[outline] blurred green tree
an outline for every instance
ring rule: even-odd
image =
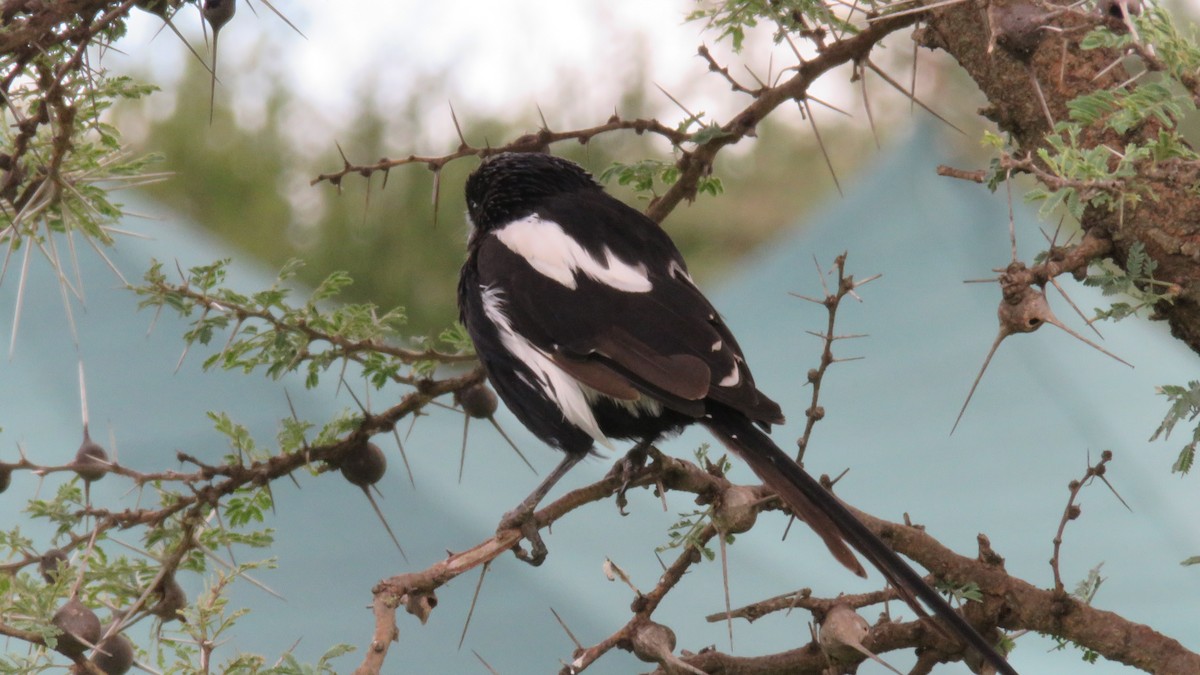
[[[141,189],[147,197],[276,268],[293,257],[306,260],[297,279],[314,286],[333,271],[347,271],[354,281],[343,297],[356,302],[383,301],[405,307],[410,332],[428,335],[456,320],[453,298],[466,230],[463,199],[458,189],[471,169],[467,163],[451,163],[442,172],[435,219],[433,173],[419,170],[394,171],[364,180],[344,180],[337,190],[307,184],[312,177],[343,161],[338,148],[351,162],[373,157],[393,138],[418,137],[423,124],[420,112],[447,98],[434,76],[427,87],[417,87],[406,109],[383,112],[368,90],[363,92],[345,138],[331,138],[325,152],[310,156],[297,152],[285,120],[293,106],[304,105],[280,84],[263,93],[266,113],[253,129],[239,125],[225,98],[219,98],[212,128],[208,129],[208,70],[191,59],[175,91],[174,113],[159,121],[145,114],[142,101],[129,101],[121,114],[149,126],[137,149],[164,155],[163,167],[175,177]],[[813,136],[795,133],[795,123],[768,119],[758,131],[762,141],[741,154],[724,157],[716,173],[727,188],[747,197],[737,202],[703,197],[703,209],[678,209],[667,224],[700,278],[721,275],[723,268],[793,223],[835,187]],[[657,155],[671,150],[665,143],[643,136],[606,138],[564,148],[564,155],[593,168],[597,175],[619,158]],[[523,119],[491,119],[462,115],[463,133],[475,144],[535,132],[540,122],[534,109]],[[871,156],[870,137],[839,123],[824,131],[837,146],[840,177],[850,175]],[[631,115],[643,114],[648,105],[633,85],[620,106]],[[609,188],[632,204],[648,198],[612,180]],[[556,102],[546,101],[544,109],[553,110]]]

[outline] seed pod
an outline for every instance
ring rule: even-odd
[[[826,614],[820,626],[820,646],[832,657],[838,660],[846,660],[858,655],[859,651],[855,645],[860,645],[869,632],[869,623],[848,606],[840,604],[831,608]]]
[[[71,658],[80,658],[90,645],[94,645],[101,637],[101,624],[95,613],[76,598],[72,598],[61,606],[54,615],[51,623],[63,633],[58,636],[56,650]]]
[[[343,476],[348,482],[360,487],[383,525],[402,556],[407,560],[406,554],[371,493],[370,488],[384,476],[387,466],[386,456],[378,446],[370,442],[363,442],[353,448],[343,456],[338,466]]]
[[[1025,60],[1029,58],[1045,38],[1046,34],[1044,27],[1049,15],[1033,5],[1022,2],[1013,2],[988,14],[993,17],[997,33],[997,43],[1019,59]]]
[[[175,620],[186,622],[178,612],[188,604],[186,594],[173,575],[168,575],[163,578],[150,596],[158,600],[148,611],[158,617],[164,622]]]
[[[85,481],[89,483],[102,479],[107,472],[110,462],[107,453],[101,446],[93,441],[85,428],[83,441],[75,456],[73,466],[76,473]]]
[[[464,422],[462,448],[460,458],[459,479],[461,483],[465,461],[468,427],[471,418],[480,419],[487,419],[532,472],[536,474],[536,470],[495,419],[494,415],[498,407],[498,400],[496,395],[486,383],[481,382],[454,393],[454,400],[462,409],[466,415]]]
[[[42,556],[39,563],[38,569],[47,584],[56,584],[61,573],[61,568],[67,567],[68,563],[68,559],[65,553],[59,549],[55,548],[47,551]]]
[[[722,493],[713,515],[713,521],[719,531],[725,534],[738,534],[748,531],[754,526],[757,516],[757,496],[755,490],[749,486],[733,485]]]
[[[236,11],[236,0],[204,0],[201,11],[203,17],[209,24],[215,32],[224,27],[233,17]]]
[[[494,392],[484,383],[481,382],[454,393],[454,399],[470,417],[478,419],[487,419],[492,417],[498,408],[498,399]]]
[[[645,662],[660,663],[670,657],[676,645],[676,636],[670,628],[654,622],[646,622],[638,627],[634,632],[631,638],[633,654],[639,659]]]
[[[99,643],[96,650],[91,659],[92,663],[107,675],[123,675],[131,669],[134,659],[134,651],[132,642],[122,634],[117,633]]]
[[[820,626],[819,641],[821,647],[830,658],[837,661],[844,661],[856,658],[860,654],[867,657],[885,667],[898,675],[902,675],[899,670],[880,658],[863,645],[863,641],[871,631],[867,621],[846,604],[836,604],[827,612]]]
[[[339,467],[343,476],[348,482],[364,488],[374,484],[382,478],[386,471],[387,463],[385,454],[378,446],[370,442],[366,442],[357,446],[342,457]]]

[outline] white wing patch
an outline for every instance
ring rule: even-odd
[[[503,345],[535,374],[536,383],[526,383],[541,389],[561,409],[566,420],[582,430],[608,449],[614,449],[612,444],[600,429],[591,408],[587,394],[580,383],[556,365],[547,354],[512,329],[511,323],[504,311],[503,291],[497,288],[481,287],[484,313],[498,329]]]
[[[718,386],[725,387],[736,387],[740,382],[740,369],[736,361],[730,373],[718,382]]]
[[[671,260],[668,267],[668,271],[671,277],[684,281],[695,288],[695,283],[689,273],[675,260]]]
[[[584,394],[588,401],[593,403],[602,400],[606,400],[626,410],[634,417],[640,417],[644,415],[648,417],[657,417],[661,415],[663,409],[661,403],[644,395],[640,395],[637,399],[631,401],[615,399],[585,385],[581,385]]]
[[[572,290],[577,288],[576,273],[580,272],[601,283],[621,291],[642,293],[651,291],[652,285],[643,265],[631,265],[618,258],[606,247],[603,261],[597,259],[564,231],[560,225],[533,214],[522,219],[514,221],[496,231],[495,236],[509,249],[523,258],[538,272]]]

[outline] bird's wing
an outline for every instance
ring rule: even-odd
[[[738,344],[714,308],[690,280],[681,256],[665,233],[641,213],[599,192],[591,199],[553,200],[536,214],[493,231],[478,241],[475,253],[481,286],[496,290],[507,325],[578,380],[614,398],[629,400],[638,392],[649,394],[675,410],[697,416],[703,413],[703,399],[715,399],[766,425],[783,421],[778,405],[757,391]]]

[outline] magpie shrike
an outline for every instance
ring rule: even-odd
[[[645,215],[608,195],[585,170],[570,161],[540,153],[502,153],[484,161],[465,183],[468,214],[473,226],[458,289],[460,314],[491,384],[516,417],[538,438],[565,453],[565,460],[518,509],[527,516],[555,482],[598,444],[612,449],[611,438],[648,442],[677,433],[690,424],[701,424],[743,461],[820,537],[836,559],[859,576],[866,576],[851,547],[873,563],[921,617],[924,603],[946,624],[938,629],[961,639],[1005,675],[1017,675],[1000,654],[905,562],[763,433],[784,420],[780,406],[758,390],[734,335],[690,277],[683,258],[666,233]]]

